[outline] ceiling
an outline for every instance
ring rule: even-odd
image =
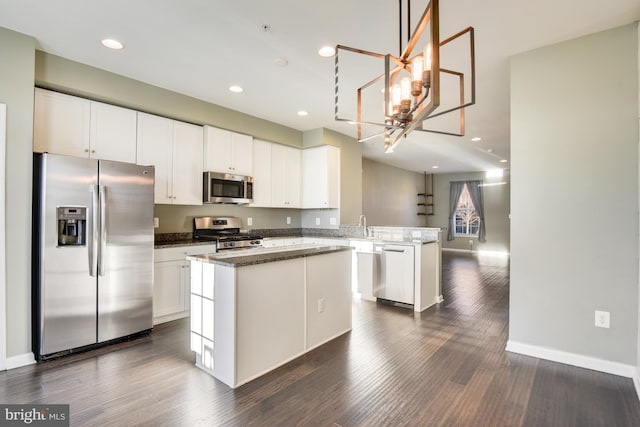
[[[34,0],[0,0],[0,26],[36,37],[38,49],[262,118],[303,131],[323,127],[356,137],[355,126],[334,121],[334,59],[320,57],[316,52],[324,45],[344,45],[381,53],[398,54],[398,0],[326,0],[319,2],[292,0],[134,0],[115,0],[100,2],[81,0],[40,1]],[[637,21],[640,17],[640,2],[636,0],[616,0],[605,3],[597,0],[539,0],[534,2],[517,0],[440,0],[441,40],[471,25],[475,30],[476,74],[476,104],[466,109],[466,136],[459,137],[413,131],[391,154],[384,154],[382,136],[362,143],[364,157],[413,171],[444,172],[463,172],[509,167],[509,146],[509,57],[514,54]],[[114,51],[101,47],[100,40],[109,36],[125,43],[125,50]],[[427,0],[412,0],[412,17],[419,18]],[[244,93],[234,94],[227,90],[232,83],[244,87]],[[300,110],[308,110],[309,116],[301,117],[296,114]],[[482,137],[480,142],[472,142],[471,137]]]

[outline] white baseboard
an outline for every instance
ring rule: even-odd
[[[21,355],[9,357],[6,358],[6,369],[8,370],[24,366],[30,365],[36,363],[33,353],[26,353]]]
[[[574,366],[634,379],[638,376],[638,372],[635,366],[582,355],[549,348],[511,341],[507,341],[506,351],[530,356]]]
[[[163,323],[187,317],[189,317],[190,313],[189,310],[181,312],[175,313],[173,313],[168,315],[156,317],[153,320],[153,326]]]
[[[476,253],[479,251],[475,250],[462,249],[450,248],[444,248],[444,246],[441,250],[444,252],[457,252],[470,254],[471,253]]]

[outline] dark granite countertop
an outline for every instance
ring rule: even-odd
[[[254,249],[240,253],[235,251],[231,252],[216,253],[200,255],[193,255],[187,256],[187,260],[192,260],[231,267],[241,267],[286,260],[304,257],[320,255],[336,252],[345,251],[351,251],[352,247],[340,246],[310,245],[296,245],[288,248],[276,248]]]
[[[164,241],[154,243],[154,248],[157,249],[166,248],[187,246],[210,245],[215,245],[215,242],[203,240],[185,239],[186,240]]]

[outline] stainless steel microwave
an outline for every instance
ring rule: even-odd
[[[215,172],[204,172],[203,187],[203,203],[247,204],[253,202],[253,178],[249,176],[237,175],[233,175]]]

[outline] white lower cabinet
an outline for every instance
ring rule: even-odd
[[[154,278],[153,311],[154,323],[159,323],[187,316],[189,308],[190,263],[184,260],[179,261],[157,262],[154,267]]]
[[[210,253],[215,252],[215,245],[199,245],[197,246],[185,246],[155,249],[154,254],[155,259],[154,264],[153,309],[154,324],[162,323],[189,316],[190,302],[191,264],[186,259],[186,255]]]

